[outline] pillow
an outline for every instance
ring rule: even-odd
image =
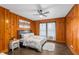
[[[30,33],[30,36],[34,36],[34,33]]]
[[[33,37],[34,35],[34,33],[27,33],[25,34],[21,34],[22,38],[24,38]]]
[[[35,36],[34,35],[33,33],[29,33],[27,34],[28,38],[31,37]]]
[[[24,37],[27,38],[31,35],[28,34],[25,34]]]
[[[25,35],[23,34],[21,34],[22,39]]]

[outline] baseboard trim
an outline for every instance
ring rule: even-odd
[[[58,43],[64,43],[65,45],[65,41],[55,41]]]
[[[47,40],[47,41],[52,42],[57,42],[52,40]]]

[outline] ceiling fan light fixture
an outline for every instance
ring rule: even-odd
[[[43,18],[42,14],[41,16],[40,14],[40,18]]]

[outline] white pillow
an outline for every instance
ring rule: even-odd
[[[22,39],[24,36],[24,34],[21,34]]]
[[[34,36],[34,33],[30,33],[31,36]]]
[[[35,35],[33,34],[35,33],[27,33],[25,34],[21,34],[22,38],[27,38]]]
[[[31,35],[28,34],[25,34],[24,37],[27,38]]]

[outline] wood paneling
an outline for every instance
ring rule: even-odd
[[[74,54],[79,54],[79,5],[75,5],[66,17],[66,43],[70,49],[73,53]]]
[[[5,20],[4,25],[5,23],[5,28],[3,30],[5,31],[4,35],[5,33],[5,38],[3,43],[4,45],[3,49],[4,48],[3,50],[6,51],[8,51],[8,47],[9,41],[11,37],[10,31],[11,33],[10,24],[10,16],[9,18],[10,15],[8,10],[5,10],[5,17],[4,22]]]
[[[35,35],[36,31],[35,33],[36,29],[36,25],[35,21],[31,21],[30,25],[31,27],[31,33],[32,31]]]
[[[9,47],[9,42],[14,36],[14,38],[18,38],[18,34],[19,24],[18,25],[19,19],[27,20],[28,21],[32,21],[28,19],[21,16],[17,15],[16,14],[9,11],[9,10],[2,7],[0,7],[0,52],[7,52]]]
[[[40,25],[39,27],[40,22],[36,21],[36,29],[35,34],[38,35],[39,35]]]
[[[2,46],[4,46],[3,41],[4,43],[3,39],[4,39],[3,35],[4,37],[4,29],[3,31],[4,27],[4,24],[5,20],[4,22],[5,16],[4,17],[5,13],[5,9],[0,7],[0,52],[3,50]],[[2,25],[3,25],[3,26],[2,27]]]
[[[65,43],[65,19],[60,19],[62,18],[58,19],[58,21],[56,21],[56,41],[61,43],[61,42]]]

